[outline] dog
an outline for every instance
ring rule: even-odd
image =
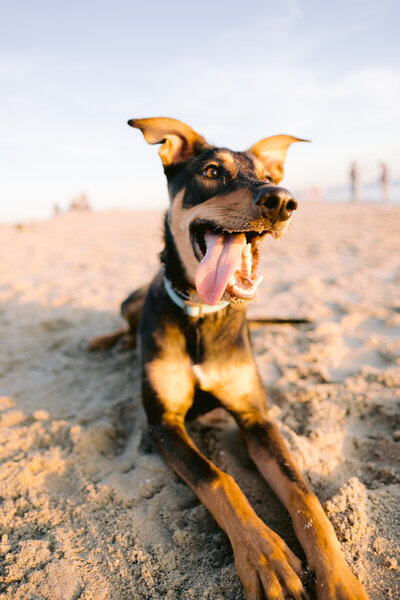
[[[149,144],[161,144],[159,151],[168,185],[170,206],[165,215],[164,234],[165,244],[161,256],[162,267],[150,285],[136,291],[123,302],[121,309],[129,327],[92,341],[91,350],[111,347],[122,336],[124,348],[135,346],[137,332],[142,364],[142,395],[150,432],[163,458],[195,493],[228,536],[232,546],[236,566],[247,600],[291,598],[297,600],[309,597],[303,586],[304,573],[300,561],[280,537],[261,521],[232,477],[218,468],[200,452],[187,433],[184,422],[221,406],[234,417],[244,437],[250,457],[289,513],[298,539],[304,551],[309,571],[313,573],[316,597],[320,600],[366,600],[366,593],[346,563],[330,521],[293,460],[278,427],[269,417],[265,392],[251,351],[245,308],[255,299],[260,281],[257,270],[263,239],[269,234],[278,240],[285,232],[298,205],[290,192],[280,185],[287,150],[293,142],[306,141],[285,134],[262,139],[244,153],[213,146],[186,124],[171,118],[145,118],[127,121],[129,125],[140,130]]]

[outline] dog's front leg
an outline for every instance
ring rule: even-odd
[[[265,392],[252,357],[239,354],[231,356],[231,366],[220,370],[220,376],[216,384],[210,385],[209,390],[217,396],[222,404],[235,418],[245,437],[249,453],[261,473],[289,512],[298,538],[305,552],[308,565],[316,574],[317,595],[319,600],[367,600],[367,596],[361,585],[350,570],[343,556],[332,526],[316,496],[312,492],[294,461],[278,426],[268,417]]]
[[[317,595],[320,600],[367,600],[367,596],[363,588],[350,570],[343,556],[332,526],[316,496],[312,493],[294,462],[284,439],[278,427],[261,411],[255,411],[251,414],[247,411],[242,413],[236,411],[236,417],[245,435],[249,452],[261,473],[286,507],[292,519],[297,536],[305,552],[309,567],[315,572]]]
[[[199,451],[187,433],[184,423],[184,418],[192,403],[194,390],[194,386],[189,367],[183,360],[167,361],[156,359],[145,367],[143,396],[149,423],[149,429],[164,459],[189,486],[207,508],[223,530],[227,533],[233,548],[236,566],[248,600],[292,598],[298,600],[305,597],[302,584],[299,577],[301,573],[301,563],[280,537],[267,527],[258,517],[232,477],[220,470]]]

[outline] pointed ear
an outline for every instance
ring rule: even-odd
[[[131,126],[140,129],[148,143],[153,144],[161,143],[159,154],[165,167],[184,162],[190,159],[198,153],[207,148],[210,147],[203,137],[198,134],[191,128],[187,125],[175,119],[161,117],[157,118],[131,119],[127,122]]]
[[[283,166],[288,148],[291,143],[301,141],[306,142],[310,141],[287,135],[275,135],[261,140],[248,150],[257,157],[265,166],[271,175],[275,184],[277,184],[282,180],[284,171]]]

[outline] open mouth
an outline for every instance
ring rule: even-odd
[[[253,229],[238,231],[227,230],[210,222],[192,223],[191,232],[191,239],[194,252],[199,263],[195,276],[196,288],[203,302],[213,305],[217,304],[222,298],[239,302],[247,302],[255,300],[257,289],[262,280],[256,273],[260,255],[260,246],[263,239],[272,230]]]

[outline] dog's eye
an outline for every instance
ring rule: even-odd
[[[212,179],[218,178],[220,174],[220,170],[215,166],[209,166],[209,167],[205,169],[202,173],[205,177]]]
[[[263,176],[263,180],[270,183],[273,183],[273,180],[271,176],[266,174],[266,175]]]

